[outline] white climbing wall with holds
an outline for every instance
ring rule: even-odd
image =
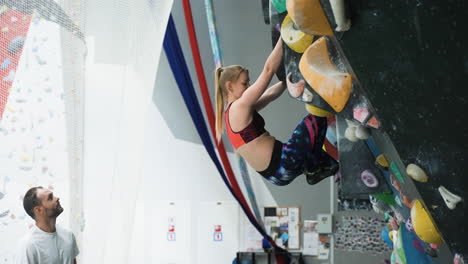
[[[61,225],[67,227],[70,210],[65,206],[69,204],[68,197],[68,162],[67,155],[61,63],[60,26],[33,16],[29,29],[28,35],[24,37],[17,37],[9,44],[7,53],[1,53],[3,60],[2,65],[6,67],[12,60],[8,61],[11,51],[16,51],[22,46],[22,54],[16,69],[10,69],[16,73],[11,75],[11,88],[0,125],[0,182],[0,231],[2,239],[0,239],[0,263],[11,263],[18,238],[32,226],[33,221],[25,212],[22,206],[22,199],[24,194],[30,187],[39,185],[54,190],[57,196],[61,198],[65,211],[59,220]],[[17,23],[23,20],[19,17]]]

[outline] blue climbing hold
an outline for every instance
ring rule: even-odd
[[[12,61],[8,58],[6,58],[3,62],[1,66],[0,65],[0,69],[6,69],[10,63]]]
[[[12,54],[16,52],[21,49],[22,49],[23,45],[24,45],[25,39],[23,36],[17,36],[11,41],[7,48],[9,53]]]
[[[390,230],[386,227],[388,226],[384,226],[381,233],[382,238],[387,245],[391,248],[393,248],[393,242],[390,238],[389,236]]]

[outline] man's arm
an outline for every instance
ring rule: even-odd
[[[73,263],[76,264],[77,264],[76,258],[78,255],[80,251],[79,251],[76,241],[75,237],[73,233],[71,233],[72,235],[72,249],[73,253],[72,258],[73,256]]]

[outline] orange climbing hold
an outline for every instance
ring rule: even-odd
[[[401,193],[402,199],[401,199],[404,205],[410,209],[412,208],[412,202],[406,195],[402,194]]]
[[[286,3],[286,7],[289,15],[299,29],[304,32],[311,35],[324,35],[333,36],[334,34],[329,23],[327,18],[321,5],[320,0],[288,0]]]
[[[337,112],[341,112],[345,106],[350,96],[352,87],[352,78],[350,74],[341,72],[332,64],[327,47],[327,39],[322,37],[309,46],[302,56],[299,63],[299,68],[304,78],[313,89]]]
[[[367,123],[368,127],[369,126],[377,129],[380,128],[380,122],[374,115]]]
[[[398,182],[393,174],[390,174],[391,183],[395,189],[399,192],[401,191],[401,186],[400,188],[399,182]]]

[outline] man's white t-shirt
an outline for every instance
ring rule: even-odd
[[[79,253],[75,238],[73,233],[56,225],[56,232],[51,233],[43,231],[35,225],[34,225],[22,240],[20,243],[15,261],[16,264],[73,264],[76,257]]]

